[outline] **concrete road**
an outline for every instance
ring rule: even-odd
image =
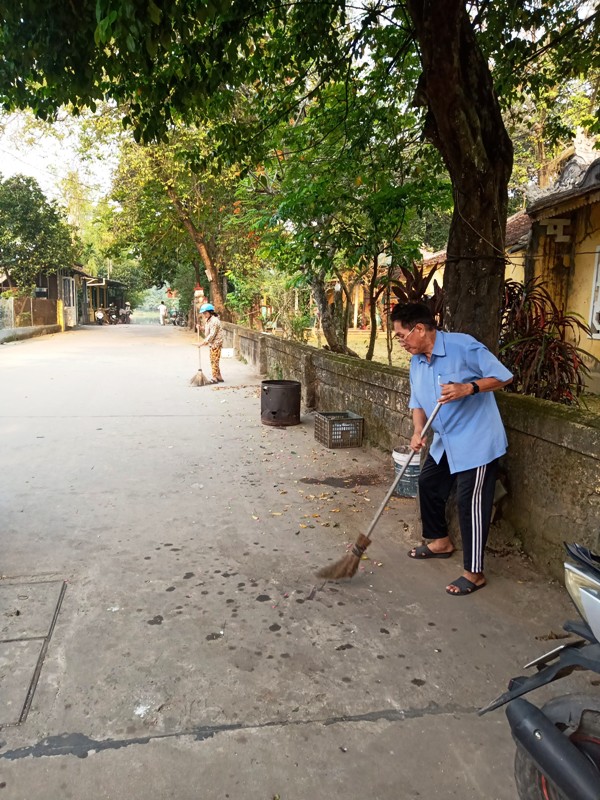
[[[251,800],[454,798],[514,800],[513,749],[502,712],[478,719],[476,709],[500,692],[525,661],[549,648],[544,639],[570,612],[564,594],[515,558],[490,558],[488,587],[471,598],[448,598],[443,586],[460,573],[459,559],[416,564],[405,553],[417,537],[414,501],[395,499],[386,513],[358,576],[349,583],[325,584],[314,579],[314,569],[339,557],[368,521],[392,477],[391,458],[368,449],[329,451],[314,441],[312,417],[287,430],[260,425],[260,378],[242,363],[229,359],[223,362],[224,385],[194,389],[187,384],[197,368],[193,336],[175,328],[132,326],[88,329],[0,347],[0,573],[0,799]]]

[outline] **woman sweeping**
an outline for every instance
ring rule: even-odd
[[[209,303],[205,303],[200,307],[200,311],[204,319],[204,340],[200,346],[208,346],[210,350],[211,378],[211,383],[218,383],[224,380],[221,374],[220,367],[220,358],[223,342],[223,331],[220,321],[213,305]]]

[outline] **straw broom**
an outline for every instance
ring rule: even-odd
[[[212,383],[210,379],[206,377],[203,373],[202,366],[202,362],[200,342],[200,333],[197,329],[197,342],[199,361],[199,365],[198,370],[190,381],[190,385],[193,387],[199,387],[207,385]]]
[[[366,534],[360,534],[353,546],[348,553],[332,565],[324,567],[317,573],[318,577],[331,580],[337,580],[343,578],[351,578],[356,574],[362,556],[371,542],[371,536],[374,529],[397,486],[404,475],[415,453],[412,451],[399,473],[395,478],[385,497],[371,522]],[[421,437],[425,437],[442,404],[438,402],[422,430]]]

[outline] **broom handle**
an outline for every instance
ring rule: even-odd
[[[200,334],[198,326],[197,329],[197,344],[199,356],[199,371],[202,372],[202,361],[200,345]]]
[[[371,540],[371,535],[384,510],[395,490],[397,485],[404,475],[415,453],[412,450],[406,462],[403,466],[400,472],[395,478],[371,523],[366,533],[366,538]],[[421,435],[422,439],[427,434],[432,424],[440,409],[442,404],[438,402],[422,430]]]

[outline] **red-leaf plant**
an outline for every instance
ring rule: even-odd
[[[503,363],[513,372],[514,379],[507,390],[565,404],[578,404],[578,398],[585,386],[585,378],[590,372],[583,359],[587,353],[578,346],[581,334],[590,335],[590,329],[576,313],[564,311],[557,306],[543,281],[538,278],[522,283],[511,280],[505,282],[500,338],[500,352]]]

